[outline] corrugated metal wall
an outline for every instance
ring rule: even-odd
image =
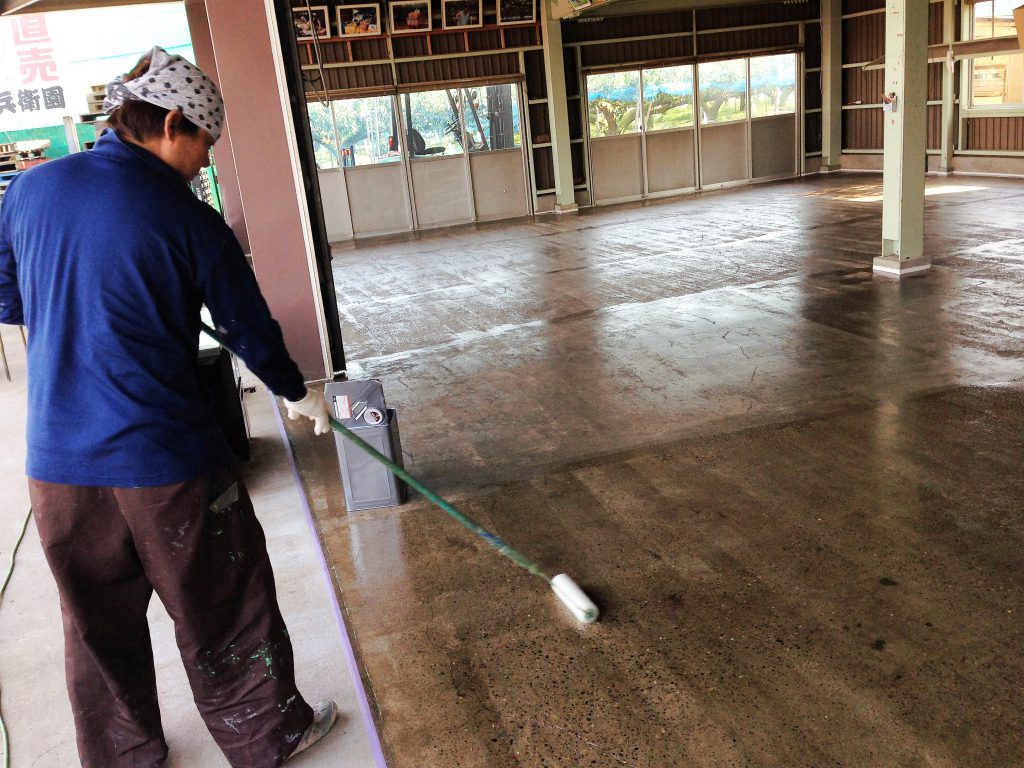
[[[843,0],[843,13],[859,13],[879,9],[883,12],[843,19],[843,64],[864,64],[884,55],[885,13],[883,0]],[[1024,151],[1024,117],[985,117],[967,119],[963,149],[985,151]],[[843,148],[851,150],[882,150],[881,109],[877,108],[843,110]],[[856,67],[843,70],[843,104],[847,107],[877,103],[884,88],[884,69],[866,70]],[[941,104],[930,103],[927,114],[927,147],[933,151],[941,148],[942,124]],[[942,99],[943,62],[929,63],[927,100],[939,103]],[[937,44],[943,41],[943,8],[941,3],[931,3],[929,10],[929,44]],[[954,78],[955,91],[959,92],[959,63]]]
[[[966,149],[973,150],[1011,151],[1024,150],[1024,117],[968,118],[966,130]]]

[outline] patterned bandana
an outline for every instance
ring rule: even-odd
[[[177,109],[191,122],[209,133],[215,141],[219,139],[224,121],[223,102],[216,84],[201,70],[180,56],[169,54],[159,46],[155,46],[142,60],[149,58],[149,71],[126,83],[123,74],[107,85],[107,93],[104,103],[104,110],[108,114],[128,100],[141,100],[169,110]]]

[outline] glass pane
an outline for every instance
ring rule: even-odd
[[[330,114],[330,106],[317,102],[309,102],[307,106],[309,121],[315,154],[315,160],[319,169],[330,169],[339,167],[338,150]]]
[[[795,112],[796,90],[796,57],[792,54],[750,58],[750,104],[751,116],[755,118]]]
[[[644,127],[647,132],[658,130],[687,127],[693,126],[693,66],[678,66],[643,70]]]
[[[973,7],[973,35],[975,39],[983,39],[997,37],[1013,36],[1016,32],[1012,12],[1014,7],[1019,4],[1019,0],[987,0],[983,2],[975,3]]]
[[[464,116],[470,152],[475,152],[511,148],[521,146],[520,118],[517,89],[514,84],[497,85],[463,89]]]
[[[401,160],[397,138],[398,134],[391,97],[371,97],[365,98],[340,100],[333,103],[341,155],[341,163],[345,167],[397,161]]]
[[[635,133],[639,130],[637,116],[640,91],[639,84],[639,70],[591,75],[587,75],[588,106],[591,138]]]
[[[1024,104],[1024,54],[1015,54],[977,58],[972,61],[972,106],[1003,106]]]
[[[401,98],[409,133],[410,156],[414,158],[444,155],[462,155],[462,137],[458,106],[458,91],[453,89],[438,90],[403,94]]]
[[[746,59],[702,63],[698,65],[699,89],[699,100],[702,124],[719,123],[745,119],[746,115]]]

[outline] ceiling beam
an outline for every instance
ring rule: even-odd
[[[951,50],[954,60],[966,59],[1003,53],[1015,53],[1022,50],[1021,42],[1016,35],[994,38],[957,42],[949,44],[943,43],[928,46],[928,62],[937,62],[946,60],[948,54]],[[871,70],[884,69],[885,63],[884,55],[864,65],[861,70]]]

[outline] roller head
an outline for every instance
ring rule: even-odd
[[[583,623],[591,623],[599,617],[599,610],[593,602],[567,574],[559,574],[551,580],[552,589],[561,602],[566,605],[576,618]]]

